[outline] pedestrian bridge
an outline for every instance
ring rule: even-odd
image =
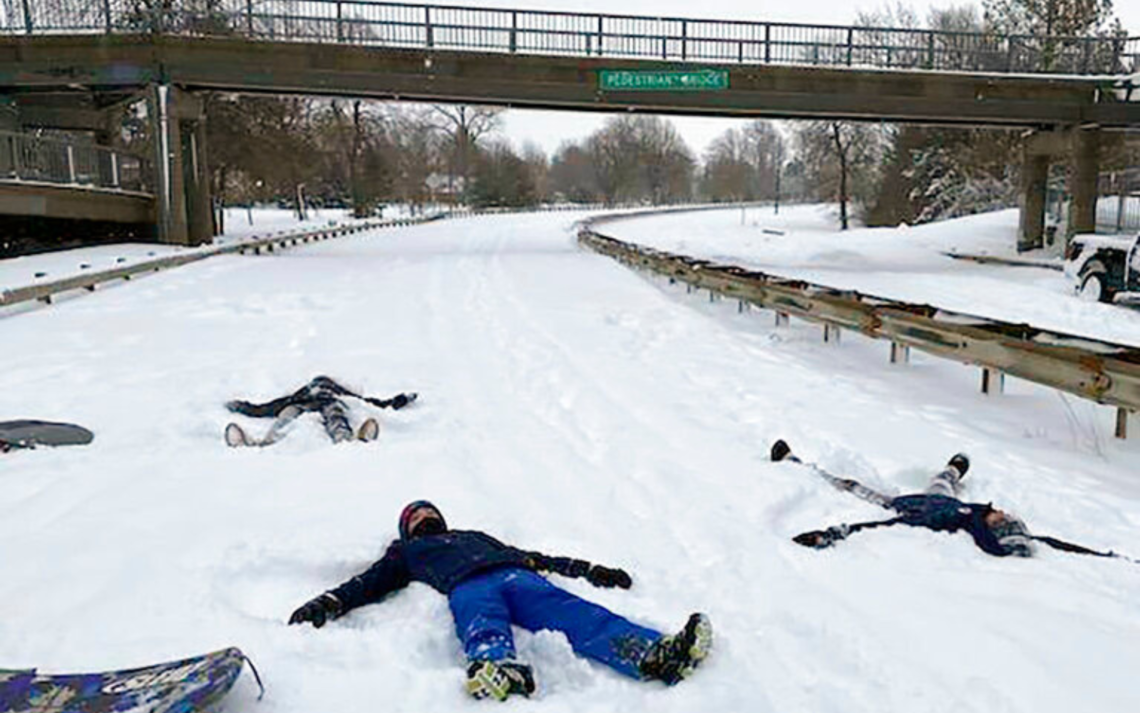
[[[90,114],[98,132],[99,113],[133,97],[148,98],[154,137],[160,235],[167,241],[196,243],[208,239],[209,205],[203,113],[194,93],[203,90],[310,94],[607,112],[623,111],[758,118],[805,118],[1018,127],[1049,132],[1027,149],[1034,216],[1043,162],[1055,154],[1076,154],[1080,179],[1092,189],[1073,188],[1076,195],[1095,193],[1097,131],[1140,126],[1140,38],[1072,38],[673,18],[330,0],[5,0],[0,18],[0,89],[11,109],[7,128],[78,126],[80,112]],[[1023,232],[1038,237],[1044,221],[1032,219]],[[1077,209],[1078,220],[1093,219],[1091,204]]]

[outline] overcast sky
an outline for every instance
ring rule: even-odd
[[[445,4],[639,15],[846,25],[851,24],[860,11],[873,11],[884,7],[889,3],[858,0],[800,0],[780,2],[725,0],[587,0],[449,0]],[[549,153],[554,151],[563,140],[584,138],[605,122],[606,114],[513,110],[506,112],[503,133],[518,146],[532,140]],[[698,155],[702,154],[710,141],[727,128],[742,125],[742,120],[674,117],[673,121],[689,145]],[[1132,36],[1140,36],[1140,0],[1115,0],[1114,12]],[[981,2],[961,1],[904,0],[901,4],[915,9],[924,21],[931,7],[940,8],[973,4],[981,15]]]

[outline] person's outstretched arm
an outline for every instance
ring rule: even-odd
[[[226,407],[229,411],[252,417],[274,417],[283,409],[291,404],[296,395],[290,395],[269,401],[261,404],[257,404],[242,400],[233,400],[226,403]]]
[[[566,557],[553,557],[537,552],[525,552],[529,568],[539,572],[551,572],[571,578],[584,578],[594,586],[606,588],[617,587],[628,590],[632,585],[632,580],[629,574],[620,568],[610,568],[583,560]]]
[[[890,526],[905,522],[901,517],[887,520],[850,524],[842,524],[821,530],[805,532],[791,538],[799,544],[817,549],[827,548],[839,541],[845,539],[851,534],[860,530]]]
[[[375,563],[367,570],[335,588],[326,592],[311,600],[293,612],[289,620],[289,624],[311,623],[317,628],[359,606],[379,601],[389,594],[406,586],[411,581],[398,543],[393,543],[386,552],[383,558]]]

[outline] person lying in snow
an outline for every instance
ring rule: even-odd
[[[802,545],[819,549],[826,548],[858,531],[901,524],[952,533],[963,530],[970,534],[977,546],[990,555],[1030,557],[1034,554],[1034,543],[1039,542],[1057,550],[1078,554],[1122,559],[1136,564],[1134,559],[1111,551],[1103,552],[1048,536],[1031,534],[1021,520],[1008,513],[993,507],[992,503],[966,503],[958,499],[960,484],[970,466],[968,456],[960,453],[952,457],[943,470],[934,475],[924,493],[893,497],[877,492],[854,480],[837,477],[812,464],[805,463],[793,454],[785,441],[777,440],[770,450],[771,461],[790,461],[806,465],[834,486],[880,506],[898,513],[897,517],[885,520],[833,526],[826,529],[806,532],[794,537],[794,541]]]
[[[934,476],[923,493],[892,497],[878,493],[853,480],[836,478],[819,470],[833,485],[898,513],[897,517],[886,520],[833,526],[823,530],[805,532],[793,538],[797,543],[814,548],[825,548],[857,531],[900,524],[953,533],[962,530],[970,534],[977,546],[990,555],[1030,557],[1033,553],[1031,538],[1023,523],[1017,518],[986,503],[965,503],[957,498],[961,481],[969,468],[969,459],[963,454],[957,454],[950,459],[945,468]],[[772,461],[798,460],[784,441],[779,440],[771,447]]]
[[[355,433],[349,422],[347,405],[341,397],[353,397],[380,408],[400,409],[417,399],[417,393],[402,393],[384,400],[358,395],[327,376],[318,376],[292,394],[260,404],[255,404],[241,400],[228,401],[225,406],[230,411],[252,417],[272,417],[276,419],[265,437],[259,440],[253,439],[236,423],[228,424],[225,431],[226,443],[231,446],[260,445],[270,445],[280,438],[286,426],[304,412],[316,412],[320,414],[324,428],[334,443],[352,440],[371,441],[377,439],[379,432],[379,422],[374,418],[367,418]]]
[[[575,653],[595,660],[629,677],[675,684],[690,674],[708,654],[713,640],[710,621],[704,614],[692,613],[683,629],[671,637],[641,626],[555,586],[538,573],[553,572],[569,577],[585,577],[593,586],[629,588],[632,583],[627,572],[579,560],[518,550],[480,531],[450,530],[438,508],[426,500],[406,505],[398,520],[399,539],[392,541],[383,557],[363,573],[308,602],[293,612],[288,624],[308,622],[317,628],[357,607],[376,602],[413,581],[422,581],[448,597],[456,631],[468,659],[466,689],[474,697],[504,700],[513,693],[528,696],[536,689],[531,667],[516,660],[511,624],[533,631],[549,629],[565,633]]]

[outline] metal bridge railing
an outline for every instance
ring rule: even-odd
[[[94,145],[78,143],[26,133],[0,131],[0,180],[34,181],[115,190],[147,193],[152,192],[153,182],[150,160],[137,155]]]
[[[1098,232],[1140,234],[1140,167],[1126,170],[1103,174],[1099,177],[1096,225]]]
[[[1067,74],[1130,74],[1140,72],[1140,38],[1049,37],[891,28],[875,28],[648,17],[375,2],[364,0],[2,0],[0,34],[95,33],[150,33],[197,36],[235,36],[261,40],[321,42],[358,45],[579,56],[595,56],[703,62],[892,68],[999,73]]]

